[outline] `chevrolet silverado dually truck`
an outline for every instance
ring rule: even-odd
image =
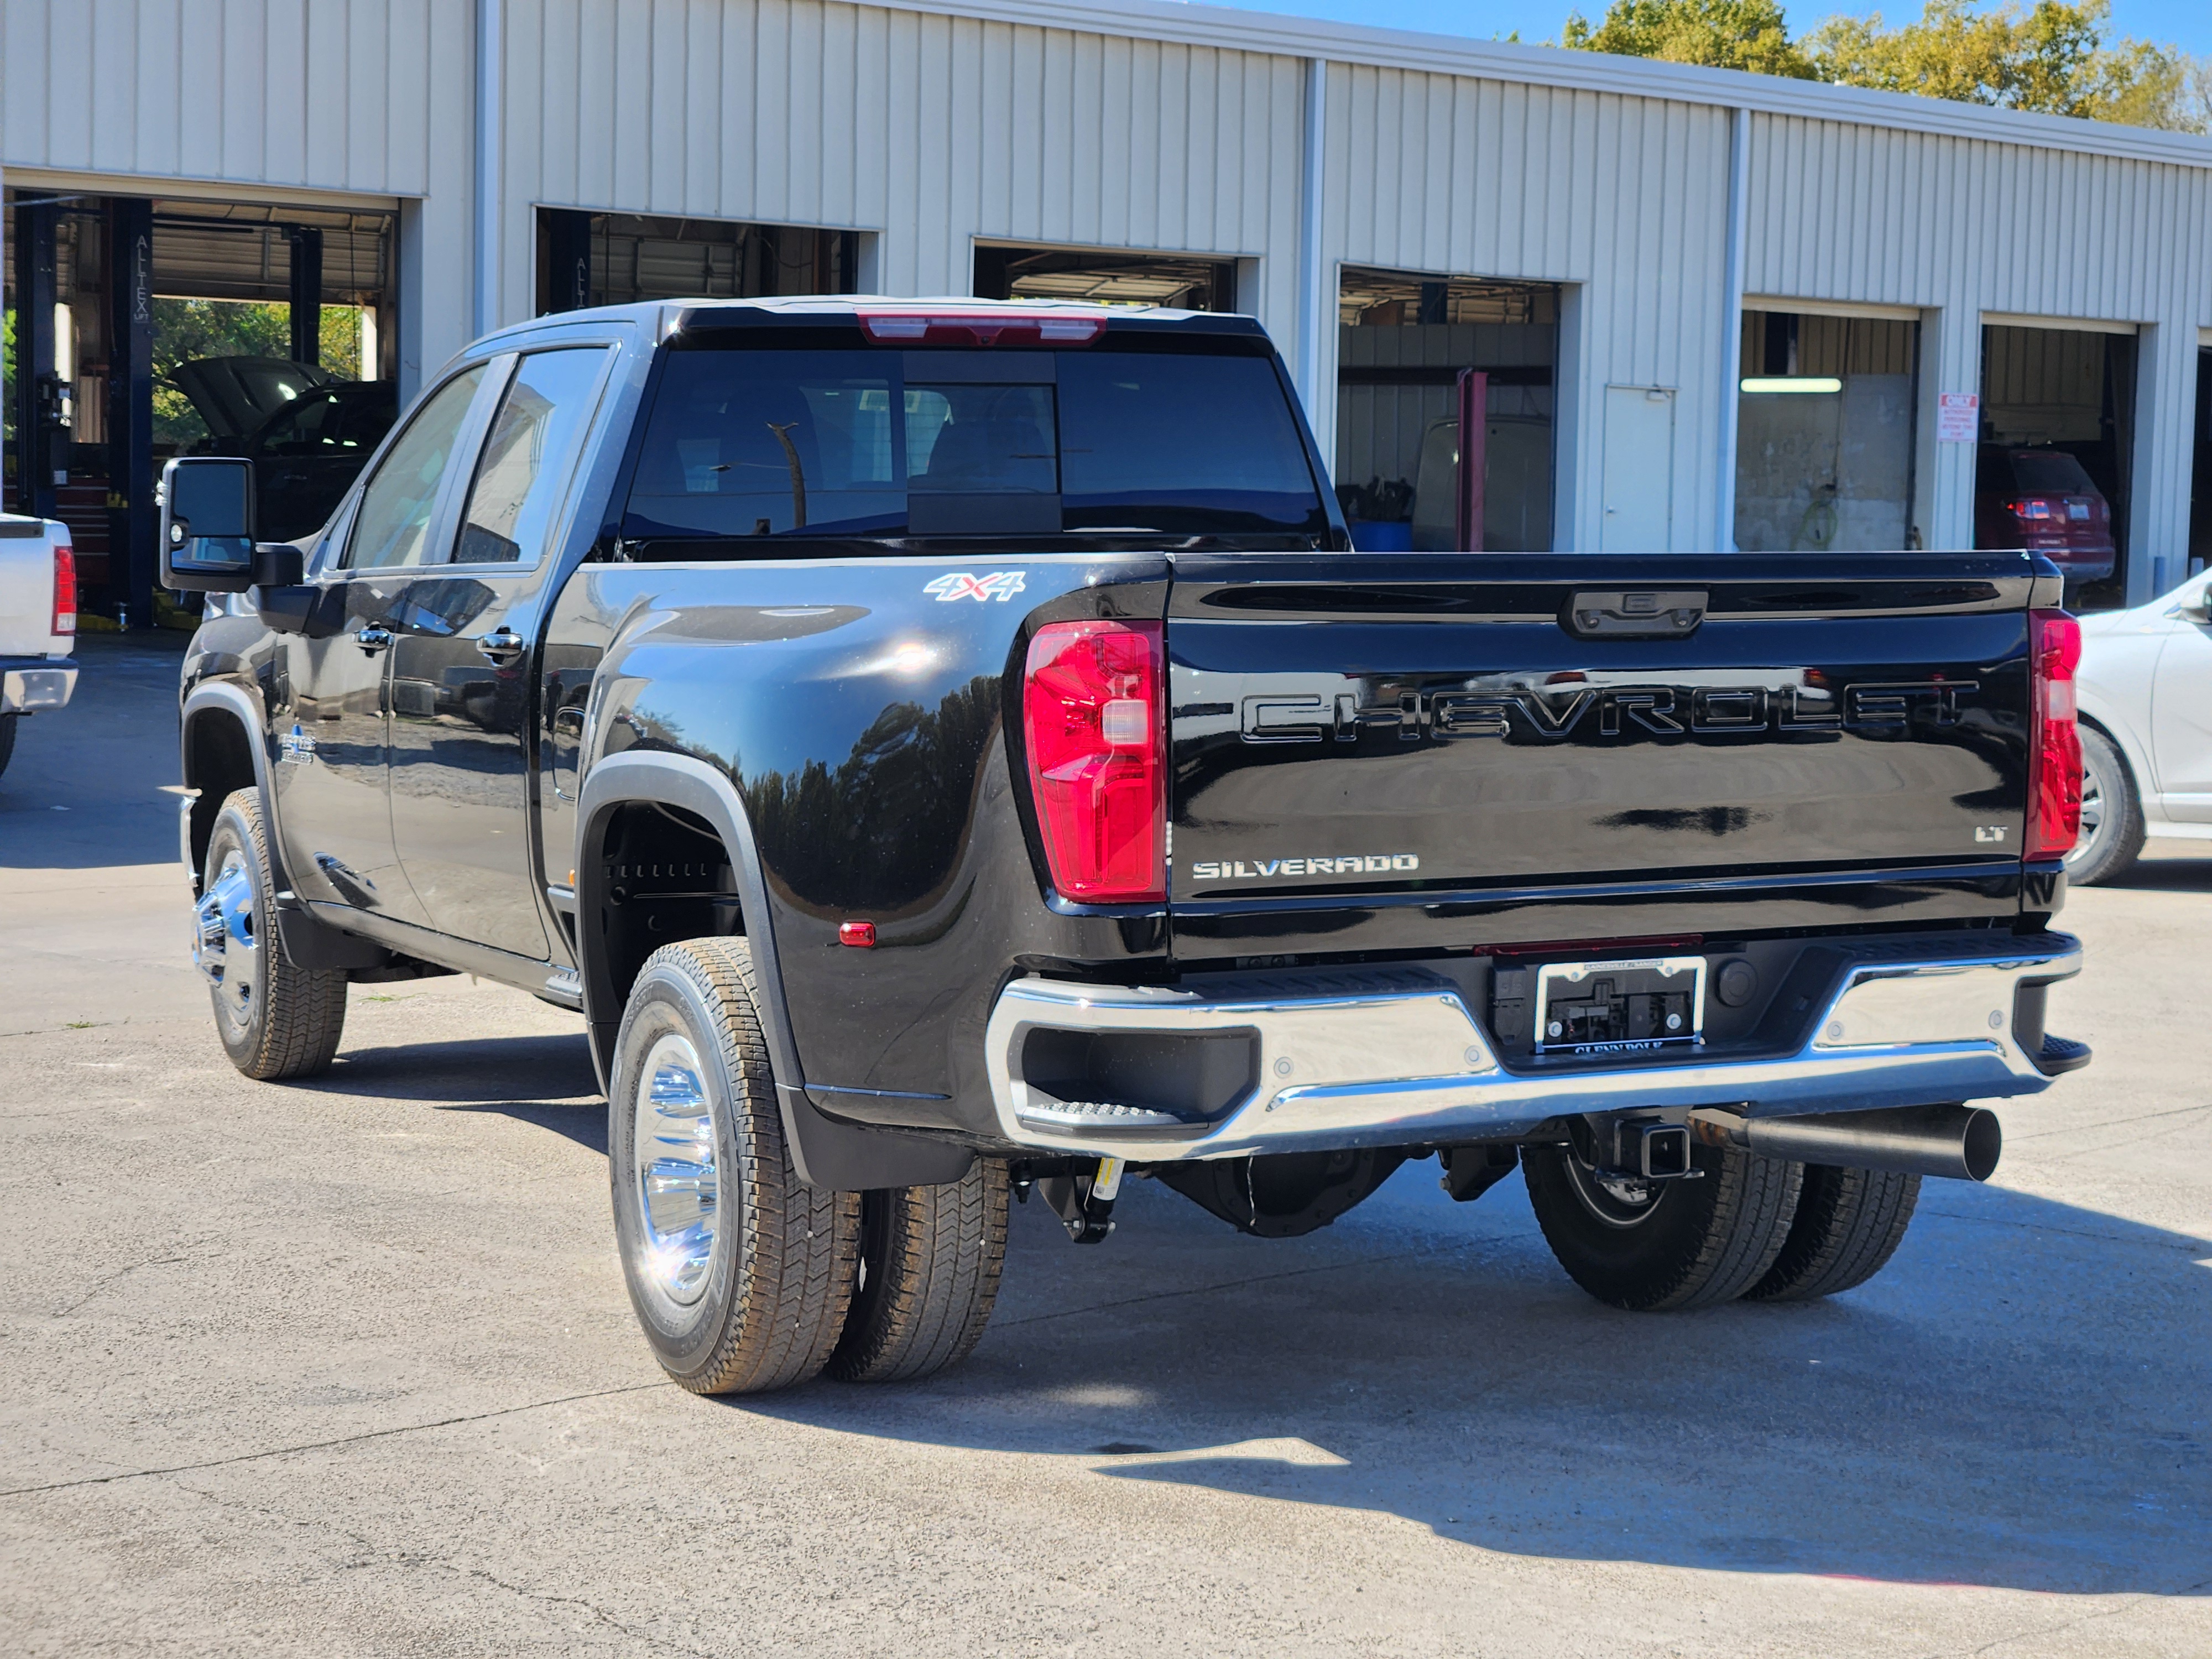
[[[1464,1201],[1518,1169],[1557,1258],[1588,1292],[1627,1310],[1821,1297],[1866,1280],[1898,1246],[1924,1175],[1986,1178],[2000,1145],[1985,1100],[2035,1093],[2089,1054],[2045,1029],[2047,988],[2079,970],[2078,943],[2051,930],[2080,802],[2071,678],[2079,641],[2052,567],[2024,553],[1686,556],[1355,552],[1281,362],[1252,319],[1146,308],[844,298],[635,305],[550,316],[484,338],[437,374],[319,534],[283,546],[253,540],[250,461],[180,459],[164,480],[165,580],[214,596],[182,672],[183,855],[195,886],[192,946],[225,1049],[249,1077],[296,1079],[331,1065],[351,984],[466,971],[580,1012],[606,1098],[615,1235],[637,1319],[668,1374],[702,1394],[927,1374],[974,1347],[997,1292],[1010,1194],[1049,1206],[1077,1241],[1103,1239],[1127,1182],[1151,1178],[1249,1234],[1290,1237],[1331,1222],[1415,1158]]]
[[[78,670],[71,653],[76,630],[77,591],[72,536],[65,524],[31,516],[0,513],[0,772],[4,772],[13,754],[20,726],[28,715],[66,706],[74,690]]]

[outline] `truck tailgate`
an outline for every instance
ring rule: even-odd
[[[44,655],[60,647],[52,632],[54,597],[54,553],[42,520],[10,515],[0,519],[0,656]]]
[[[2030,601],[2054,603],[2021,555],[1854,556],[1843,575],[1832,558],[1448,555],[1178,556],[1167,628],[1171,704],[1171,901],[1180,941],[1201,915],[1254,903],[1297,909],[1583,884],[1753,882],[1765,890],[1847,874],[1947,872],[1988,898],[2016,890],[2027,796]]]

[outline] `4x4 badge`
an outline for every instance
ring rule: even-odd
[[[296,720],[289,732],[280,736],[278,746],[280,763],[312,764],[316,760],[317,744],[314,738],[304,732]]]
[[[1019,570],[994,572],[979,577],[969,573],[952,573],[938,577],[926,585],[923,592],[933,595],[940,603],[971,599],[981,603],[994,599],[1003,603],[1025,586],[1025,573]]]

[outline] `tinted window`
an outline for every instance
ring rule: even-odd
[[[2051,495],[2092,495],[2099,493],[2077,459],[2069,453],[2052,450],[2012,451],[2011,460],[2015,488],[2024,493]]]
[[[1272,362],[1263,358],[1098,353],[1063,353],[1059,359],[1064,510],[1068,529],[1127,526],[1178,532],[1252,529],[1304,530],[1319,508],[1304,447]]]
[[[414,415],[366,484],[344,563],[350,568],[365,569],[419,564],[425,559],[425,546],[443,475],[471,403],[485,372],[480,364],[443,385]]]
[[[453,558],[457,563],[514,562],[538,556],[568,480],[592,409],[605,349],[593,348],[546,351],[524,356],[506,392],[477,465]]]
[[[1263,356],[1105,350],[902,352],[869,348],[789,350],[690,349],[668,356],[645,434],[623,532],[632,537],[1047,533],[1092,530],[1188,534],[1316,534],[1328,524],[1297,425],[1272,359]]]
[[[1053,388],[1040,385],[953,384],[939,386],[908,381],[903,397],[909,490],[917,492],[1054,494],[1060,489]]]
[[[904,484],[895,459],[898,429],[890,415],[899,388],[896,361],[863,352],[690,351],[672,354],[666,363],[639,461],[628,513],[643,533],[752,535],[803,529],[851,535],[899,527],[904,519]]]

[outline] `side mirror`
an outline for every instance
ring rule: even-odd
[[[252,462],[238,457],[179,457],[167,462],[161,476],[160,528],[161,584],[173,592],[241,592],[254,584],[254,487]]]
[[[2185,602],[2178,608],[2177,615],[2183,620],[2196,625],[2212,623],[2212,592],[2201,592],[2194,600]]]

